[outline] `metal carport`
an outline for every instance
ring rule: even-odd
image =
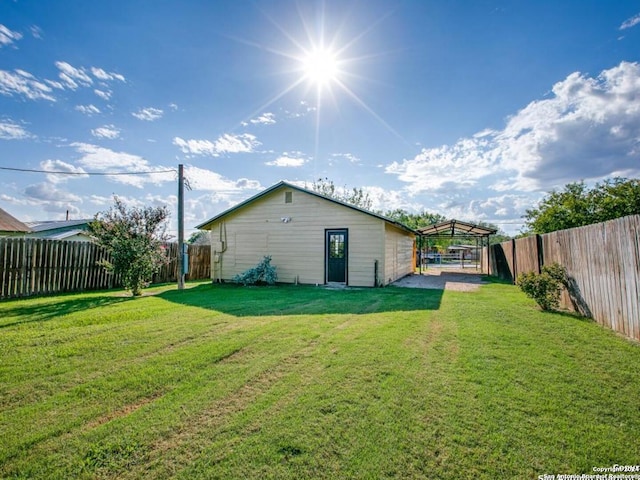
[[[422,240],[425,238],[429,239],[448,238],[467,238],[471,237],[475,238],[476,244],[476,248],[489,246],[489,235],[496,234],[497,230],[489,227],[469,223],[453,219],[444,222],[416,229],[420,236],[420,252],[422,252]],[[483,259],[485,255],[481,255],[480,264],[481,273],[485,273],[484,264]],[[420,267],[422,270],[422,258],[420,258]],[[488,273],[488,262],[486,271]]]

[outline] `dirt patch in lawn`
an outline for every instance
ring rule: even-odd
[[[483,280],[483,274],[479,273],[460,270],[429,269],[428,271],[421,274],[414,274],[407,276],[392,283],[391,285],[401,287],[461,291],[473,291],[478,289],[481,284],[488,283]]]

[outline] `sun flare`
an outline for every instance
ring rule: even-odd
[[[335,53],[327,49],[318,48],[308,53],[304,58],[302,62],[303,73],[305,78],[315,84],[321,86],[336,80],[339,72],[338,67],[338,61]]]

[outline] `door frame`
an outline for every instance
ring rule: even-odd
[[[349,228],[331,228],[329,229],[325,229],[325,245],[324,249],[325,267],[325,274],[324,276],[325,284],[334,283],[348,285],[348,271],[349,249]],[[345,282],[329,282],[328,278],[329,276],[329,247],[330,243],[329,241],[330,235],[337,233],[344,234],[344,258],[345,268],[344,274]]]

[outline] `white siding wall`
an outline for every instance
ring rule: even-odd
[[[385,224],[385,253],[384,276],[381,278],[385,285],[414,272],[414,259],[415,237],[407,232],[394,227],[389,224]]]
[[[272,264],[278,268],[278,282],[296,282],[311,284],[323,284],[325,280],[325,229],[348,229],[348,284],[354,286],[375,286],[374,276],[375,260],[379,263],[379,279],[385,279],[381,276],[385,263],[385,221],[306,193],[282,187],[226,216],[223,220],[226,229],[227,251],[217,256],[212,254],[212,278],[228,280],[257,264],[264,255],[272,255]],[[211,227],[212,250],[220,250],[220,221]],[[292,192],[292,203],[285,203],[285,194],[288,190]],[[290,217],[292,221],[285,223],[281,220],[285,217]]]

